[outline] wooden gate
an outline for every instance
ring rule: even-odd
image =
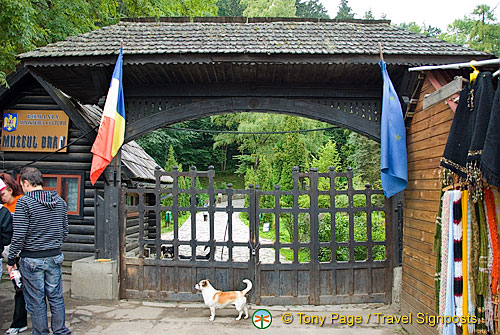
[[[194,286],[200,279],[209,279],[214,287],[223,290],[238,290],[244,287],[242,280],[248,278],[255,284],[250,294],[252,302],[265,305],[358,303],[369,302],[390,302],[392,283],[392,240],[389,201],[385,200],[381,190],[373,190],[369,184],[362,190],[354,189],[352,169],[339,174],[332,169],[326,173],[318,173],[317,169],[312,169],[307,173],[300,173],[296,167],[292,170],[293,190],[281,190],[278,185],[270,192],[251,185],[245,190],[233,189],[230,183],[223,189],[214,188],[214,170],[211,166],[208,171],[196,171],[194,167],[188,172],[156,172],[156,183],[154,188],[121,189],[120,209],[120,298],[153,299],[171,301],[202,301]],[[209,187],[202,188],[196,183],[199,178],[205,179]],[[161,183],[165,175],[173,178],[173,184]],[[182,218],[190,214],[190,218],[182,225]]]

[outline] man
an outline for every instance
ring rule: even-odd
[[[16,206],[13,223],[13,235],[8,257],[7,268],[9,272],[15,266],[16,256],[20,255],[20,269],[23,280],[26,307],[31,317],[32,323],[32,335],[48,335],[49,331],[45,298],[49,301],[51,313],[51,327],[54,335],[72,333],[65,325],[65,307],[62,292],[62,274],[61,265],[64,259],[61,249],[62,243],[68,233],[67,205],[57,192],[43,190],[43,180],[41,172],[33,167],[26,167],[21,170],[20,181],[25,196],[19,199]]]

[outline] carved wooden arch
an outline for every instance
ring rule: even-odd
[[[364,135],[380,143],[380,125],[379,121],[380,111],[380,100],[376,99],[351,100],[347,99],[318,99],[310,100],[261,97],[232,97],[230,98],[215,98],[185,103],[168,108],[161,108],[162,103],[157,100],[153,102],[144,100],[140,102],[140,111],[127,111],[127,123],[125,137],[125,143],[163,126],[171,125],[179,122],[226,113],[245,112],[277,113],[294,115],[322,121],[349,129]]]

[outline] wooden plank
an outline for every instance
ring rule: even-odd
[[[401,297],[401,310],[403,315],[406,314],[411,313],[416,316],[418,312],[419,313],[429,313],[429,315],[434,315],[436,314],[433,309],[430,309],[426,306],[409,295],[407,292],[403,291]],[[439,334],[436,326],[432,327],[425,323],[421,324],[415,322],[410,323],[402,325],[404,329],[408,330],[410,334],[417,335],[430,335]]]
[[[439,202],[437,201],[417,200],[409,200],[405,202],[405,208],[411,209],[422,210],[428,210],[434,212],[438,213],[437,212],[439,208]]]
[[[410,162],[408,162],[408,170],[410,171],[421,170],[426,169],[439,168],[441,159],[441,157],[432,157],[434,158],[429,158],[421,160]]]
[[[427,147],[435,147],[441,145],[445,145],[447,141],[449,135],[448,133],[444,133],[439,135],[428,138],[415,141],[407,142],[407,151],[409,152],[413,152],[421,149]]]
[[[410,257],[414,259],[415,259],[428,264],[434,264],[436,261],[436,256],[432,254],[426,253],[407,246],[406,246],[404,247],[403,248],[403,258],[404,262],[407,257]]]
[[[408,172],[408,177],[409,181],[412,180],[417,180],[436,179],[440,179],[441,177],[441,169],[438,167],[434,168],[424,169],[415,170],[412,170]]]
[[[430,108],[423,110],[422,109],[415,113],[414,117],[412,120],[412,124],[420,122],[438,113],[440,113],[447,110],[450,110],[449,106],[443,102],[442,104],[439,104],[431,108]],[[453,116],[453,112],[449,111],[452,113],[452,118]]]
[[[404,220],[404,225],[407,227],[413,227],[414,229],[418,229],[430,233],[434,234],[435,230],[435,222],[423,221],[405,217]]]
[[[430,138],[444,133],[448,133],[451,127],[452,121],[453,120],[451,120],[435,125],[429,125],[429,127],[423,129],[418,131],[414,131],[410,128],[408,132],[407,131],[407,136],[411,136],[412,140],[413,141],[417,141]]]
[[[416,248],[413,246],[404,245],[403,248],[403,255],[405,255],[405,257],[411,257],[417,259],[423,263],[428,264],[435,264],[436,262],[436,255],[434,252],[434,244],[433,247],[432,252],[426,252],[419,249],[418,247]]]
[[[410,191],[405,191],[405,198],[409,199],[428,200],[435,200],[439,201],[440,197],[440,191],[424,190],[408,190]]]
[[[410,180],[409,179],[407,188],[409,189],[422,190],[439,190],[441,186],[441,181],[438,179],[428,179],[426,180]]]
[[[453,95],[461,91],[464,82],[462,77],[457,76],[454,80],[443,86],[441,88],[427,96],[424,97],[423,104],[423,108],[426,109],[434,105],[439,103]]]
[[[434,252],[433,245],[434,244],[429,243],[421,242],[423,241],[416,240],[408,236],[404,236],[403,239],[404,239],[403,244],[404,246],[415,249],[415,250],[419,250],[423,252],[426,252],[430,254]]]
[[[405,291],[406,292],[423,303],[423,304],[429,308],[431,308],[435,302],[435,298],[430,296],[424,292],[422,292],[418,289],[416,285],[412,285],[414,284],[419,282],[420,281],[414,279],[412,280],[408,279],[411,278],[407,276],[406,277],[404,273],[403,276],[407,280],[402,282],[402,287]],[[432,294],[432,290],[430,287],[429,289]]]
[[[410,227],[404,226],[404,234],[409,237],[413,238],[413,239],[432,244],[434,243],[434,234]]]
[[[410,266],[414,268],[419,269],[423,271],[430,276],[432,273],[432,277],[434,277],[434,274],[436,270],[435,259],[427,259],[432,262],[422,261],[421,260],[407,255],[405,259],[405,263]]]
[[[426,118],[422,118],[419,122],[412,122],[409,129],[409,133],[413,133],[421,131],[430,127],[453,119],[454,115],[450,108],[443,109],[441,108],[436,108],[436,110],[429,111],[429,112]]]
[[[424,148],[424,149],[408,153],[408,162],[414,161],[422,159],[426,159],[434,157],[442,157],[444,151],[445,145],[443,144],[438,146],[429,148]]]
[[[403,274],[406,274],[416,279],[421,281],[430,287],[433,287],[434,283],[434,274],[430,275],[418,269],[416,269],[409,265],[405,263],[403,263],[403,271],[402,269]]]
[[[419,220],[431,222],[435,222],[436,219],[437,211],[420,210],[416,210],[408,208],[407,207],[403,215],[407,218],[417,219]]]
[[[421,268],[419,267],[425,266],[426,267],[426,271],[430,271],[427,274],[431,272],[434,274],[435,272],[435,264],[426,264],[422,262],[418,259],[413,257],[411,257],[405,254],[403,259],[404,259],[405,264],[414,268],[416,267]]]

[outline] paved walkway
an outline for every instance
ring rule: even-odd
[[[243,223],[239,216],[240,213],[233,213],[232,218],[232,226],[233,242],[241,242],[248,243],[249,239],[249,227]],[[216,212],[214,219],[214,237],[217,242],[227,241],[228,237],[227,224],[228,214],[223,212]],[[206,242],[210,240],[209,221],[204,221],[203,216],[203,212],[196,213],[196,239],[200,242]],[[233,260],[237,262],[248,262],[249,258],[249,247],[233,247]],[[179,240],[184,241],[191,241],[191,217],[189,217],[179,230]],[[260,249],[260,259],[262,263],[274,263],[275,257],[274,250],[266,248]],[[220,261],[228,261],[228,248],[218,246],[215,255],[215,260]],[[184,245],[179,247],[179,253],[182,255],[191,255],[189,246]],[[234,199],[233,206],[239,208],[244,208],[244,199]],[[162,234],[162,239],[169,240],[173,239],[173,232]],[[208,252],[202,246],[197,248],[197,255],[204,255]],[[260,238],[260,244],[273,244],[272,240]],[[223,202],[217,206],[222,207],[227,206],[227,202]],[[280,254],[281,263],[287,260]]]
[[[136,301],[132,300],[103,301],[72,299],[67,291],[65,295],[66,309],[66,323],[74,335],[127,335],[194,334],[240,334],[244,335],[257,333],[290,335],[291,334],[383,335],[406,334],[399,325],[377,323],[372,313],[381,313],[385,315],[397,315],[389,306],[376,304],[329,306],[280,306],[266,307],[250,305],[250,317],[258,308],[266,308],[272,314],[272,324],[266,330],[258,330],[253,325],[251,319],[243,319],[237,322],[234,318],[237,314],[234,308],[228,308],[217,310],[214,322],[209,321],[210,312],[202,302],[186,304]],[[4,275],[0,288],[0,335],[10,326],[14,305],[13,301],[14,291],[11,283]],[[359,316],[364,320],[360,323],[351,327],[346,324],[341,324],[337,321],[331,322],[331,313],[335,313],[345,318],[349,316]],[[302,322],[298,313],[306,313],[302,316],[318,316],[325,317],[323,326]],[[282,316],[286,313],[291,313],[294,321],[290,324],[283,323]],[[31,330],[31,320],[28,320],[30,329],[22,334],[29,334]],[[69,282],[64,282],[64,289],[70,288]],[[368,322],[368,313],[372,314]]]

